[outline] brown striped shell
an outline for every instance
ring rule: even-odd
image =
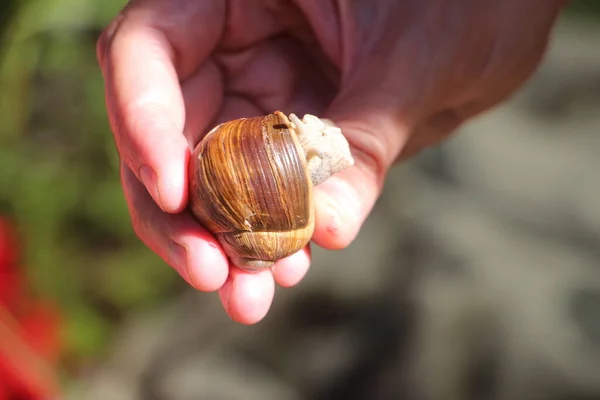
[[[320,161],[328,156],[327,146],[322,146],[326,152],[310,147],[319,147],[319,136],[324,137],[332,125],[319,125],[319,119],[311,116],[305,118],[316,118],[306,125],[293,114],[289,118],[278,111],[267,116],[240,119],[224,123],[211,130],[196,147],[190,161],[190,209],[193,215],[215,236],[234,265],[246,269],[254,270],[269,267],[277,260],[295,253],[307,245],[313,235],[315,214],[312,196],[313,186],[330,175],[331,170],[338,170],[353,163],[347,143],[343,146],[344,162],[336,161],[339,165],[332,167],[330,162],[324,163]],[[320,165],[319,171],[311,171],[309,164]],[[318,131],[317,140],[305,134]],[[308,129],[312,125],[327,129]]]

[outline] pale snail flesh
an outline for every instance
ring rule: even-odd
[[[313,187],[325,181],[332,175],[355,164],[349,145],[341,130],[330,121],[306,114],[302,120],[292,113],[288,117],[279,110],[265,116],[233,120],[216,126],[202,139],[193,152],[190,162],[190,210],[200,223],[214,235],[233,265],[248,270],[259,270],[270,267],[278,260],[293,254],[305,247],[311,239],[314,231],[315,213],[312,195]]]

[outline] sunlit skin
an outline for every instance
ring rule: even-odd
[[[121,178],[135,231],[142,241],[177,271],[192,286],[201,291],[218,291],[226,312],[233,320],[250,325],[264,319],[273,301],[275,283],[286,288],[298,284],[307,273],[311,260],[310,247],[277,263],[273,269],[251,274],[232,267],[215,239],[186,211],[188,196],[187,165],[192,148],[208,130],[220,122],[280,110],[301,115],[308,113],[331,119],[342,129],[351,145],[356,164],[326,181],[315,189],[316,214],[315,243],[327,249],[343,249],[353,241],[380,194],[387,173],[394,164],[446,138],[464,122],[507,99],[532,75],[543,57],[555,20],[566,2],[561,0],[321,0],[272,1],[266,0],[132,0],[103,33],[98,43],[98,57],[106,85],[107,109],[121,160]]]

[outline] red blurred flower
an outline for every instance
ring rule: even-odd
[[[16,238],[7,221],[0,217],[0,303],[5,305],[12,304],[17,301],[21,284],[18,272],[16,266],[18,262],[17,255],[19,251]]]
[[[59,356],[60,346],[59,330],[60,326],[60,314],[48,300],[41,300],[29,295],[24,274],[18,263],[18,241],[9,223],[0,217],[0,400],[44,400],[53,398],[60,391],[55,366]]]

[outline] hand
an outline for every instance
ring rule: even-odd
[[[331,119],[342,128],[352,146],[357,165],[338,174],[316,188],[316,228],[313,241],[328,249],[342,249],[352,242],[379,195],[386,175],[394,163],[444,139],[465,121],[504,100],[532,74],[543,56],[550,32],[564,1],[542,0],[429,0],[282,1],[274,0],[132,0],[105,31],[98,42],[98,56],[106,84],[107,109],[122,163],[121,177],[136,234],[197,290],[219,292],[225,309],[235,321],[254,324],[265,316],[273,299],[275,281],[282,286],[294,286],[305,276],[310,264],[310,248],[277,263],[271,272],[247,273],[231,267],[215,239],[187,213],[187,165],[191,149],[211,127],[226,120],[269,113],[277,109],[298,114],[310,113]]]

